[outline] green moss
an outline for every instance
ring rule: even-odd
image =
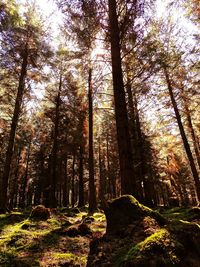
[[[175,219],[187,221],[191,221],[197,218],[198,217],[200,217],[197,213],[197,209],[199,208],[189,208],[175,207],[177,208],[168,209],[163,212],[162,213],[163,216],[168,219]],[[199,213],[200,214],[200,210]]]
[[[190,221],[178,220],[174,220],[170,223],[169,227],[170,231],[174,232],[176,233],[181,231],[183,232],[187,231],[191,232],[191,234],[195,233],[199,233],[200,235],[200,225],[196,223],[188,222]]]
[[[163,228],[153,234],[145,239],[145,240],[135,245],[129,249],[128,253],[127,253],[120,258],[118,266],[122,266],[124,262],[130,262],[134,260],[134,262],[140,262],[146,265],[150,257],[156,257],[156,261],[160,263],[167,264],[169,265],[167,266],[171,266],[174,264],[178,263],[179,260],[176,252],[181,250],[182,249],[183,249],[182,245],[176,241],[172,238],[170,232],[166,229]]]
[[[76,214],[76,218],[82,218],[83,216],[87,216],[87,212],[83,212],[85,211],[81,212],[80,212]]]
[[[59,226],[61,226],[61,223],[55,218],[51,218],[47,220],[47,221],[50,225],[54,227]]]
[[[54,252],[49,254],[44,258],[44,262],[39,266],[49,266],[48,264],[48,260],[50,262],[50,266],[56,266],[60,266],[60,264],[70,264],[71,267],[72,263],[74,265],[78,265],[85,266],[87,261],[87,257],[84,255],[79,255],[71,253],[64,253]]]
[[[92,217],[97,221],[100,222],[106,221],[106,219],[105,214],[100,212],[95,212],[97,213],[94,213]]]

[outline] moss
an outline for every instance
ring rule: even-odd
[[[196,219],[200,219],[200,209],[196,207],[192,208],[185,208],[175,207],[177,208],[168,209],[163,212],[162,213],[162,214],[165,218],[173,220],[173,219],[177,219],[187,221],[192,221]]]
[[[128,262],[133,262],[131,261],[138,262],[144,264],[148,264],[149,260],[155,260],[157,265],[159,261],[159,263],[166,264],[162,266],[171,266],[179,262],[179,259],[176,252],[182,250],[183,246],[178,242],[173,239],[169,231],[168,230],[163,228],[153,234],[145,239],[145,240],[135,245],[129,249],[128,253],[127,253],[120,258],[118,267],[119,266],[123,266],[123,263]]]
[[[97,221],[100,222],[106,221],[106,219],[105,214],[100,212],[95,212],[97,213],[94,213],[92,217]]]
[[[49,266],[59,266],[63,265],[64,266],[70,264],[69,266],[85,266],[87,261],[87,257],[83,255],[79,255],[71,253],[66,253],[55,252],[51,253],[47,253],[44,257],[43,260],[40,264],[40,266],[44,267]]]
[[[61,223],[55,218],[51,218],[46,221],[52,226],[55,227],[61,226]]]

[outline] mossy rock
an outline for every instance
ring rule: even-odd
[[[137,244],[130,248],[128,252],[123,259],[120,266],[147,266],[151,267],[158,266],[166,267],[173,266],[179,263],[179,259],[176,254],[180,254],[183,250],[183,246],[179,243],[173,238],[168,230],[164,229],[161,229],[148,237],[143,241]]]
[[[90,251],[88,259],[88,267],[99,267],[103,266],[112,267],[194,267],[199,267],[200,259],[200,249],[199,245],[200,239],[200,227],[198,224],[172,218],[166,219],[158,213],[139,203],[133,196],[125,195],[108,203],[107,207],[104,208],[107,221],[107,231],[104,236],[93,240],[90,245]],[[184,216],[189,213],[189,209],[183,209],[182,211]],[[175,211],[180,211],[180,208],[176,208]]]
[[[125,195],[121,197],[107,203],[107,205],[104,209],[107,221],[107,229],[106,233],[109,234],[118,234],[124,232],[124,229],[127,229],[128,226],[141,219],[147,216],[150,216],[156,220],[157,220],[160,225],[164,225],[166,223],[166,219],[161,215],[157,212],[156,212],[149,208],[139,203],[133,196],[129,195]]]
[[[37,205],[39,206],[34,207],[31,212],[30,217],[30,219],[37,220],[48,220],[50,217],[50,213],[49,209],[42,205]]]

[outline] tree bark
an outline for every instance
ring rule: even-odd
[[[26,165],[25,172],[23,176],[22,183],[21,193],[19,206],[22,208],[26,207],[25,206],[26,196],[26,190],[28,181],[28,177],[29,165],[30,159],[31,145],[31,141],[28,146],[27,157],[26,161]]]
[[[89,112],[89,212],[94,212],[97,208],[96,192],[94,174],[94,161],[93,142],[93,104],[92,85],[92,69],[89,69],[88,86],[88,94]]]
[[[7,147],[6,156],[3,174],[2,180],[0,186],[0,192],[1,190],[0,199],[0,211],[5,212],[7,208],[7,194],[9,177],[12,159],[15,136],[18,122],[21,109],[24,92],[25,86],[25,81],[27,73],[28,57],[28,51],[27,46],[26,46],[23,57],[19,82],[17,93],[17,98],[16,96],[14,111],[11,124],[11,128],[9,136],[8,146]]]
[[[187,101],[185,97],[184,87],[183,86],[179,89],[181,90],[182,98],[185,110],[187,122],[189,131],[191,135],[192,140],[195,154],[196,155],[197,163],[200,171],[200,153],[197,139],[194,129],[193,125],[190,111]]]
[[[62,203],[63,201],[63,206],[66,207],[69,205],[69,188],[68,173],[68,159],[66,155],[66,159],[64,163],[64,175],[63,190],[63,198]]]
[[[173,107],[178,125],[179,129],[182,139],[186,154],[187,154],[188,160],[189,161],[191,170],[195,184],[198,200],[199,202],[200,200],[200,182],[197,170],[195,164],[194,160],[190,147],[183,125],[179,111],[175,98],[173,93],[173,89],[171,83],[167,69],[168,68],[164,65],[163,64],[163,68],[170,96]]]
[[[52,163],[51,161],[52,167],[52,176],[51,187],[50,202],[50,206],[55,208],[57,205],[56,191],[57,181],[57,167],[58,159],[57,161],[58,143],[59,128],[60,118],[60,96],[62,88],[62,74],[60,74],[60,78],[59,85],[58,94],[56,98],[56,108],[55,113],[54,132],[53,144],[52,153]]]
[[[101,141],[100,137],[98,141],[99,143],[98,149],[99,159],[99,196],[101,203],[104,203],[105,197],[105,179],[103,173],[102,159],[101,150]]]
[[[82,141],[79,149],[79,198],[78,207],[83,207],[85,205],[84,196],[84,188],[83,171],[83,146]]]
[[[71,204],[73,209],[75,205],[75,151],[73,155],[72,170],[72,183],[71,185],[72,193]]]
[[[121,59],[120,39],[120,35],[116,7],[116,0],[108,0],[109,8],[109,14],[110,36],[111,48],[112,68],[113,86],[114,92],[115,110],[115,114],[117,130],[117,136],[119,155],[120,168],[121,180],[121,194],[131,194],[136,196],[136,186],[134,174],[133,169],[133,164],[132,156],[130,135],[129,130],[127,110],[125,98],[124,84],[123,79]]]

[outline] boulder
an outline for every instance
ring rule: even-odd
[[[104,208],[107,221],[107,230],[105,235],[101,237],[93,238],[90,244],[90,252],[88,258],[87,267],[100,267],[104,266],[109,267],[162,267],[167,267],[171,266],[178,267],[199,267],[200,257],[199,240],[200,242],[200,228],[196,223],[192,223],[181,220],[165,220],[162,215],[139,203],[133,196],[125,195],[107,203]],[[192,211],[198,213],[196,209]]]
[[[132,196],[128,195],[125,195],[121,197],[107,203],[107,204],[104,208],[105,216],[106,214],[107,226],[106,233],[109,234],[118,234],[122,233],[131,225],[135,222],[147,216],[151,216],[153,218],[157,220],[160,225],[164,225],[166,223],[166,219],[158,213],[153,211],[153,210],[141,204]]]
[[[42,205],[37,205],[39,206],[34,207],[31,212],[30,217],[30,219],[39,220],[46,220],[50,218],[50,213],[49,209]]]

